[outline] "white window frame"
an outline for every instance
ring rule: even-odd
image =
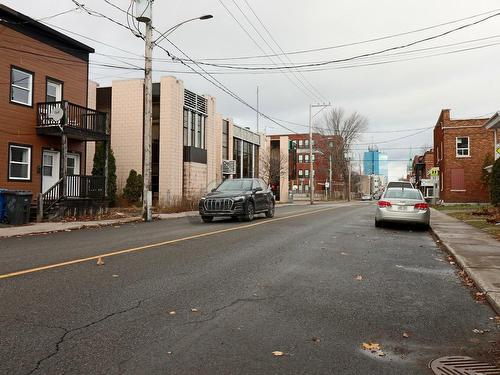
[[[304,155],[300,154],[298,156],[298,162],[301,163],[303,162],[303,156]]]
[[[304,171],[305,175],[305,177],[309,177],[309,171],[310,173],[309,169],[305,169]]]
[[[31,107],[33,104],[33,73],[15,67],[11,67],[11,71],[10,94],[10,101],[14,103],[23,105]],[[13,72],[15,71],[24,74],[28,75],[30,79],[29,84],[29,90],[24,87],[15,84],[12,79],[13,77]],[[28,99],[28,103],[16,100],[12,98],[12,94],[13,88],[16,88],[20,90],[27,91],[29,92]]]
[[[29,146],[24,146],[20,145],[10,144],[9,147],[9,163],[8,178],[9,180],[30,181],[31,179],[31,147]],[[11,166],[12,164],[16,164],[27,165],[27,177],[13,177],[11,174]],[[28,155],[27,162],[23,162],[13,161],[12,158],[12,149],[15,148],[22,149],[28,151]]]
[[[299,177],[303,177],[303,170],[301,169],[298,170],[298,175]]]
[[[462,137],[456,137],[456,157],[462,158],[463,157],[470,157],[470,137],[466,136]],[[460,148],[460,150],[467,150],[467,154],[459,154],[459,146],[458,148],[459,139],[463,139],[466,138],[467,140],[467,148]]]

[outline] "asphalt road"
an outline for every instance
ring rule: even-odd
[[[288,206],[279,209],[274,220],[259,218],[251,224],[222,220],[209,224],[187,218],[0,240],[0,374],[404,374],[430,374],[427,364],[432,359],[447,355],[467,355],[484,359],[500,333],[491,318],[495,315],[488,305],[476,303],[430,235],[412,228],[374,228],[372,203],[349,205]],[[379,343],[384,356],[361,349],[362,342]],[[104,254],[104,265],[98,267],[95,257]],[[280,351],[285,354],[276,358],[272,351]],[[484,330],[483,334],[472,333],[474,329]]]

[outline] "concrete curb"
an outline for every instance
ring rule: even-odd
[[[132,217],[128,218],[103,220],[99,221],[91,221],[87,222],[83,221],[75,222],[59,222],[35,224],[32,226],[24,226],[9,228],[0,228],[0,238],[20,237],[41,234],[69,231],[91,228],[102,227],[141,221],[143,219],[139,217]],[[7,231],[11,231],[13,233],[5,234],[2,233],[7,233]]]
[[[478,289],[483,293],[484,293],[487,300],[498,315],[500,315],[500,287],[497,291],[491,289],[492,282],[484,275],[484,268],[471,267],[467,265],[467,258],[461,255],[459,251],[448,242],[443,239],[443,234],[438,230],[433,227],[431,219],[430,231],[455,259],[457,263],[468,276],[468,277],[472,279]],[[452,218],[458,222],[462,221]],[[482,268],[483,272],[479,272]],[[500,273],[500,269],[496,272]],[[495,267],[491,268],[495,270]]]

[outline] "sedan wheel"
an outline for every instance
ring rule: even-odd
[[[252,221],[254,217],[255,211],[255,210],[254,206],[252,202],[249,202],[247,206],[246,214],[243,216],[243,220],[246,221]]]

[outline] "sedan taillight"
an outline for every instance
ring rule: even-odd
[[[418,203],[416,204],[415,204],[414,208],[418,210],[427,210],[429,207],[427,203]]]
[[[389,207],[391,207],[392,206],[390,202],[386,201],[378,201],[378,206],[382,208]]]

